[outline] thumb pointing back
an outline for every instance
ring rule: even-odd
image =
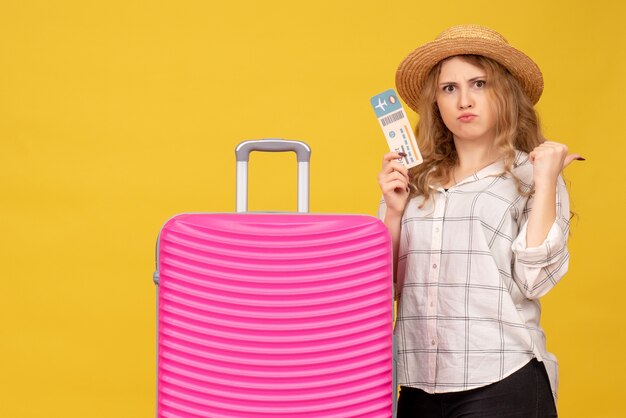
[[[566,157],[563,164],[563,169],[565,168],[575,160],[583,161],[587,160],[578,154],[570,154],[566,156]]]

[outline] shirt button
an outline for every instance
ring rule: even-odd
[[[435,232],[439,232],[440,228],[439,230],[439,227],[436,227],[435,230]]]
[[[434,269],[438,268],[437,267],[437,264],[433,264],[432,267]]]
[[[434,345],[432,346],[436,345],[436,341],[434,339],[431,341],[431,345]]]

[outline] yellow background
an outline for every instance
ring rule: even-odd
[[[522,2],[486,1],[255,1],[16,1],[3,0],[0,6],[0,417],[154,417],[155,400],[155,325],[154,246],[159,229],[167,218],[181,212],[234,210],[235,173],[234,146],[242,140],[269,137],[306,140],[313,148],[311,189],[312,211],[374,214],[380,194],[375,180],[386,144],[368,101],[371,96],[393,86],[395,67],[409,51],[454,23],[480,23],[500,30],[511,43],[533,57],[544,72],[546,89],[538,106],[547,137],[565,143],[588,159],[567,169],[575,218],[572,229],[570,274],[544,299],[543,324],[548,334],[548,347],[561,360],[560,412],[563,417],[625,417],[624,302],[626,283],[624,247],[626,196],[623,190],[625,85],[625,10],[619,1],[527,0]],[[295,210],[295,156],[254,154],[251,160],[250,210]]]

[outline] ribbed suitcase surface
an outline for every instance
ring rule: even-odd
[[[186,214],[170,219],[161,231],[158,246],[159,293],[158,298],[158,417],[211,417],[216,418],[261,417],[343,418],[354,417],[391,418],[392,392],[392,312],[391,246],[386,227],[374,217],[355,215],[270,214],[239,213],[235,214]]]

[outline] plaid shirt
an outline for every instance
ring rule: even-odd
[[[526,248],[526,226],[534,198],[519,195],[513,177],[504,173],[502,161],[498,161],[477,172],[446,191],[440,187],[433,187],[432,199],[421,209],[422,197],[410,199],[403,215],[397,268],[399,303],[395,334],[398,345],[398,381],[400,385],[415,387],[430,393],[462,391],[484,386],[501,380],[518,370],[534,357],[545,363],[555,400],[557,391],[557,359],[546,350],[545,335],[540,326],[540,297],[548,292],[567,271],[569,257],[566,245],[569,227],[569,203],[567,189],[559,176],[557,194],[557,218],[543,244],[532,248]],[[513,171],[527,191],[532,183],[532,167],[526,154],[518,151]],[[384,220],[385,207],[384,200],[380,204],[379,217]]]

